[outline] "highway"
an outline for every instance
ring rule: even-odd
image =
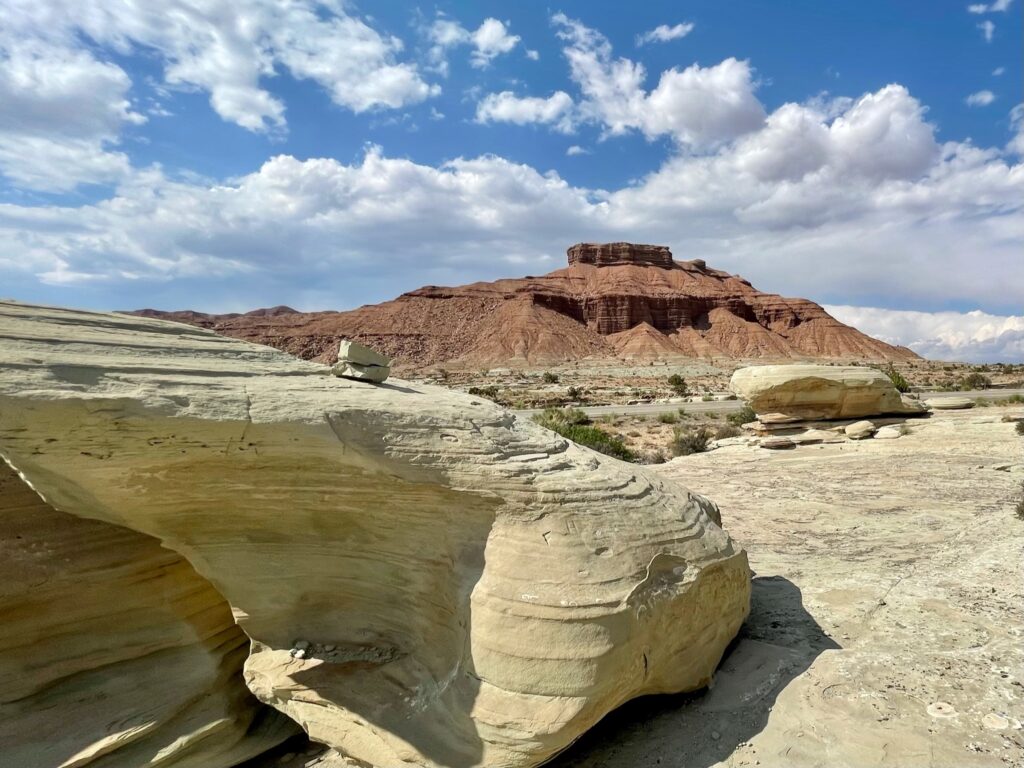
[[[595,417],[607,415],[642,416],[654,416],[664,413],[676,413],[681,407],[688,413],[726,413],[738,411],[742,408],[744,402],[736,400],[677,403],[640,403],[632,405],[601,405],[580,407],[588,416]],[[918,392],[922,400],[952,397],[965,397],[973,399],[1002,399],[1016,394],[1024,396],[1024,389],[990,389],[958,392]],[[542,409],[527,409],[516,412],[529,416],[538,413]]]

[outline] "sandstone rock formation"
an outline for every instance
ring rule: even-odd
[[[937,397],[926,400],[925,404],[930,408],[938,410],[960,410],[973,408],[975,403],[972,399],[965,397]]]
[[[581,243],[568,248],[569,267],[545,275],[447,288],[430,286],[409,292],[392,301],[345,312],[298,313],[284,306],[240,315],[207,315],[199,313],[141,310],[137,314],[195,324],[231,336],[274,346],[300,357],[333,364],[340,339],[350,338],[380,350],[406,369],[435,365],[464,366],[562,363],[575,360],[623,358],[641,361],[693,357],[725,359],[796,359],[819,358],[886,360],[916,358],[910,350],[885,344],[837,321],[813,302],[763,293],[741,278],[707,266],[703,260],[674,262],[668,247],[622,243],[598,244]]]
[[[691,690],[705,686],[748,611],[750,583],[745,554],[716,523],[715,505],[645,470],[589,451],[494,405],[450,390],[395,381],[379,386],[331,376],[328,368],[189,326],[139,318],[0,303],[0,453],[59,511],[141,532],[184,556],[230,603],[236,622],[252,641],[244,678],[256,695],[302,725],[313,738],[371,766],[534,766],[551,758],[618,704],[641,694]]]
[[[902,397],[885,374],[875,368],[856,366],[798,365],[753,366],[736,370],[731,379],[729,388],[758,414],[781,414],[789,420],[861,419],[865,417],[924,413],[924,406],[915,401]]]
[[[337,360],[331,371],[336,375],[353,379],[378,383],[383,383],[388,377],[390,373],[391,360],[386,357],[363,345],[348,340],[344,340],[340,343]]]
[[[156,539],[109,523],[78,518],[51,507],[0,460],[0,765],[21,768],[174,766],[178,768],[229,768],[269,748],[297,731],[293,723],[258,702],[246,688],[241,675],[249,641],[237,626],[225,601],[180,555],[161,547]]]

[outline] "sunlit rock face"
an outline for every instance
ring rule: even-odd
[[[109,523],[76,517],[52,508],[7,465],[0,464],[0,765],[22,768],[53,768],[63,766],[228,768],[268,749],[297,731],[294,725],[256,700],[243,684],[242,671],[249,644],[222,597],[180,555],[162,547],[156,539]]]
[[[705,686],[748,611],[750,586],[746,556],[719,526],[714,504],[638,467],[581,448],[490,403],[444,389],[390,379],[381,385],[334,377],[329,368],[189,326],[131,317],[6,304],[0,310],[0,453],[60,510],[143,532],[184,556],[227,600],[241,629],[253,640],[244,679],[254,693],[343,754],[375,766],[533,766],[551,758],[618,704],[641,694],[692,690]]]

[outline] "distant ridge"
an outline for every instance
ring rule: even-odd
[[[888,361],[918,358],[911,350],[882,342],[836,320],[820,306],[808,300],[763,293],[742,278],[708,267],[703,260],[674,261],[668,247],[625,243],[579,243],[568,249],[569,266],[546,275],[451,287],[426,286],[390,301],[343,312],[302,313],[283,306],[240,314],[214,315],[191,311],[165,312],[149,309],[133,313],[197,325],[230,336],[273,346],[306,359],[333,362],[340,338],[358,340],[394,357],[400,368],[422,368],[442,364],[454,367],[509,365],[548,365],[583,360],[625,359],[638,362],[692,358],[717,359],[830,359]]]

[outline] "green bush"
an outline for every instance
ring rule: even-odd
[[[885,367],[881,368],[882,372],[886,374],[897,390],[902,393],[909,392],[911,388],[909,383],[905,377],[896,369],[894,365],[890,362]]]
[[[584,392],[579,388],[574,386],[570,386],[567,390],[566,394],[569,400],[575,401],[579,401],[584,399]]]
[[[706,451],[711,434],[705,426],[683,428],[678,426],[674,431],[669,446],[670,451],[673,456],[683,456]]]
[[[572,441],[607,455],[627,461],[636,461],[636,455],[628,449],[621,439],[597,427],[590,424],[590,420],[582,410],[570,408],[566,409],[550,408],[534,417],[535,422]]]
[[[677,415],[673,413],[663,413],[659,414],[657,418],[660,423],[667,424],[673,424],[677,423],[678,419]]]
[[[686,380],[678,374],[673,374],[667,378],[668,385],[677,396],[687,396],[689,393],[689,389]]]
[[[499,394],[499,388],[494,385],[487,385],[489,386],[480,387],[472,386],[467,390],[468,394],[487,398],[493,400],[497,398]]]
[[[1018,420],[1015,427],[1016,433],[1021,436],[1024,436],[1024,420]]]
[[[738,436],[742,434],[741,430],[737,426],[730,424],[722,425],[717,428],[714,434],[714,439],[719,440]]]
[[[962,378],[959,383],[959,388],[964,391],[983,389],[988,389],[991,385],[991,380],[986,376],[977,372],[973,372]]]
[[[559,382],[559,376],[551,372],[544,372],[542,375],[542,382],[549,384],[555,384]]]
[[[743,424],[755,421],[757,417],[753,409],[748,405],[744,405],[740,411],[730,414],[726,417],[729,424],[736,426],[742,426]]]

